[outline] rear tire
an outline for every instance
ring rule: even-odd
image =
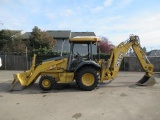
[[[54,84],[55,86],[55,81],[53,77],[49,76],[42,76],[39,81],[39,85],[42,90],[48,91],[52,89],[53,89]]]
[[[81,90],[90,91],[96,88],[99,82],[98,81],[98,77],[97,72],[94,68],[88,67],[87,67],[80,69],[77,73],[76,78],[76,82],[78,86]]]

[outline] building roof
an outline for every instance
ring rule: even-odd
[[[52,37],[55,39],[67,39],[71,37],[72,38],[78,36],[96,36],[94,32],[71,32],[71,30],[47,30],[46,32]],[[22,35],[23,39],[29,39],[29,38],[31,34],[31,32],[27,32]]]
[[[26,33],[22,34],[22,38],[24,39],[28,39],[31,34],[31,32],[24,32]]]
[[[46,32],[51,36],[56,39],[57,38],[64,38],[68,39],[70,36],[71,30],[47,30]]]
[[[96,36],[94,32],[71,32],[71,36],[70,37],[72,38],[78,36]]]
[[[160,50],[153,50],[147,53],[149,54],[146,55],[151,56],[160,56]]]

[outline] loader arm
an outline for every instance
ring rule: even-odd
[[[129,39],[126,41],[121,43],[116,47],[112,50],[110,58],[107,62],[105,61],[104,60],[101,64],[102,67],[101,72],[101,77],[100,81],[103,82],[104,80],[108,80],[112,79],[116,77],[119,71],[119,69],[123,59],[130,47],[132,47],[141,65],[145,72],[145,74],[143,78],[140,81],[136,82],[140,85],[151,85],[155,84],[155,81],[153,77],[153,71],[154,67],[149,61],[147,57],[145,52],[143,50],[140,45],[139,38],[140,37],[131,35]],[[147,82],[149,81],[149,80],[151,81],[149,83],[145,83]],[[151,80],[149,79],[153,79]]]
[[[54,61],[44,62],[40,65],[36,67],[34,71],[33,70],[31,74],[28,78],[26,75],[27,73],[26,72],[19,74],[17,74],[17,77],[20,82],[22,86],[27,86],[31,84],[32,82],[33,81],[37,79],[41,73],[46,71],[49,70],[50,67],[52,67],[52,69],[56,68],[56,65],[61,63],[65,61],[62,59],[63,60]]]
[[[53,73],[59,73],[64,72],[66,67],[64,65],[61,69],[61,67],[56,67],[62,64],[63,63],[67,63],[65,62],[69,59],[66,58],[58,60],[54,60],[44,61],[40,64],[37,67],[35,64],[36,59],[36,55],[35,54],[32,61],[32,65],[30,69],[30,70],[20,73],[16,74],[14,74],[14,82],[13,80],[10,90],[11,92],[12,90],[17,83],[20,83],[21,87],[25,87],[28,86],[36,81],[39,76],[43,73],[48,72],[51,70],[53,70],[52,74]],[[57,68],[59,69],[56,69]]]

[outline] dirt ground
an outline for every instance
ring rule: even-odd
[[[56,88],[48,92],[45,92],[40,89],[38,85],[38,81],[29,87],[21,91],[17,91],[9,92],[10,85],[13,79],[13,74],[20,71],[0,71],[0,110],[1,108],[0,116],[0,120],[77,120],[137,120],[156,120],[160,119],[160,76],[155,77],[157,82],[155,86],[149,87],[144,87],[136,86],[135,84],[139,79],[143,77],[144,73],[138,72],[120,72],[117,78],[109,84],[107,81],[103,84],[99,84],[98,88],[92,91],[83,91],[79,90],[75,84],[65,85],[59,85],[59,88]]]

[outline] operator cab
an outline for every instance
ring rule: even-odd
[[[70,41],[70,54],[74,55],[76,55],[74,56],[79,58],[81,56],[85,61],[85,59],[89,60],[93,60],[93,48],[92,50],[93,44],[97,43],[98,39],[99,41],[98,37],[92,36],[76,36],[78,37],[70,38],[69,43]],[[81,54],[80,55],[81,51],[85,51],[86,53]],[[79,46],[83,46],[82,48]],[[78,48],[80,49],[77,49]]]
[[[99,40],[98,37],[94,36],[77,36],[69,39],[70,45],[70,53],[68,66],[68,70],[70,71],[74,71],[76,69],[77,65],[78,65],[82,62],[85,62],[85,60],[87,64],[87,60],[89,64],[89,60],[91,62],[93,62],[93,50],[92,48],[94,43],[95,45],[98,41]],[[85,51],[86,52],[85,54],[81,54],[81,51]],[[83,46],[82,48],[79,46]]]

